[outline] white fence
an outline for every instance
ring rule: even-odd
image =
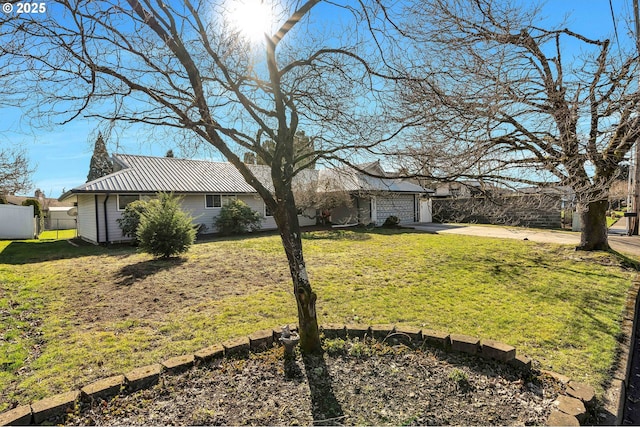
[[[34,217],[34,206],[24,206],[4,205],[0,205],[0,239],[32,239],[36,237],[37,223],[36,225],[37,218]]]

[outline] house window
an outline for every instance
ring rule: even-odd
[[[232,200],[234,200],[238,197],[234,195],[210,194],[206,194],[205,197],[205,208],[209,209],[216,208],[220,208]]]
[[[208,208],[214,208],[221,207],[222,205],[222,200],[221,195],[217,194],[209,194],[205,196],[205,207]]]
[[[118,195],[117,199],[118,209],[119,211],[123,211],[129,203],[139,200],[140,200],[140,195]]]

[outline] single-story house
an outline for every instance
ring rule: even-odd
[[[136,200],[153,197],[159,192],[169,192],[181,196],[183,209],[193,217],[196,224],[201,224],[205,233],[216,232],[214,221],[223,205],[230,199],[235,198],[242,200],[254,210],[263,215],[262,229],[277,229],[275,221],[254,188],[250,186],[236,168],[231,163],[163,157],[116,154],[113,158],[114,172],[69,190],[59,198],[63,201],[76,199],[78,236],[90,242],[101,243],[126,241],[117,222],[128,203]],[[374,209],[369,208],[369,215],[376,223],[378,218],[385,219],[391,211],[389,205],[402,206],[403,210],[392,211],[404,218],[415,221],[417,196],[425,190],[416,185],[411,187],[413,192],[407,192],[408,188],[388,186],[393,180],[379,179],[377,195],[386,189],[389,193],[400,189],[397,195],[390,193],[386,196],[372,196],[381,197],[382,203],[374,201]],[[300,226],[316,225],[316,208],[306,208],[299,216]],[[256,177],[267,184],[269,175],[267,166],[247,165],[255,171]],[[321,171],[311,170],[300,179],[316,182]]]

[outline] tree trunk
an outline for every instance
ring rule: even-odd
[[[274,219],[276,220],[288,261],[291,275],[293,281],[295,298],[297,303],[300,341],[301,350],[305,354],[321,353],[322,351],[316,313],[316,295],[312,290],[308,277],[304,260],[300,228],[297,215],[297,210],[294,203],[280,204],[274,212]]]
[[[575,249],[578,250],[592,251],[597,250],[609,250],[607,233],[606,214],[608,203],[606,199],[587,203],[586,208],[581,210],[580,215],[582,226],[580,245]]]

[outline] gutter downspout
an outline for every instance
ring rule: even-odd
[[[103,211],[105,226],[105,241],[108,246],[109,243],[109,233],[108,222],[107,207],[107,203],[111,194],[107,193],[105,199],[103,203]]]
[[[98,204],[98,194],[94,195],[95,215],[96,235],[96,241],[98,245],[100,242],[99,220],[98,209],[99,205]]]

